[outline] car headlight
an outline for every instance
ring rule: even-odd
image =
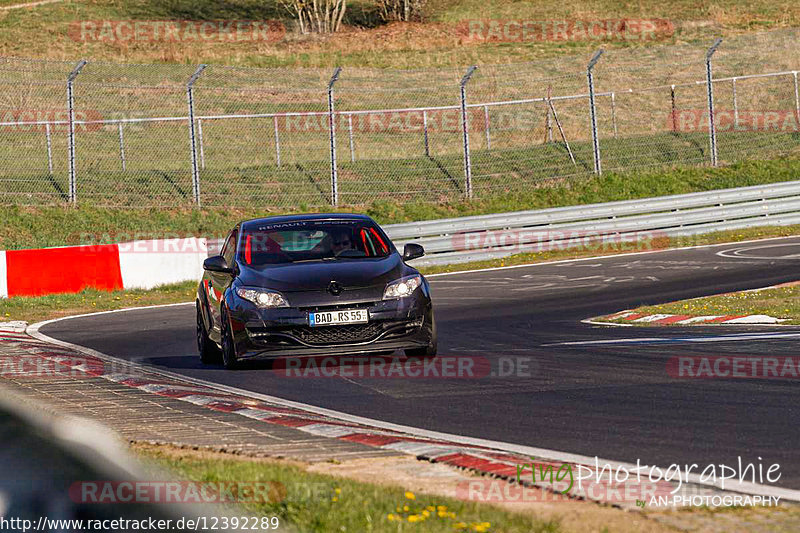
[[[289,307],[288,302],[280,292],[263,289],[255,289],[240,287],[236,289],[236,294],[242,298],[251,302],[260,308],[266,308]]]
[[[402,278],[387,285],[383,297],[384,300],[401,298],[411,295],[422,283],[422,279],[420,275],[415,275]]]

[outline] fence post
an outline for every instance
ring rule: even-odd
[[[800,91],[798,85],[798,71],[793,71],[794,84],[795,100],[797,116],[797,120],[800,121]]]
[[[551,91],[552,87],[549,84],[547,90],[547,95],[546,100],[548,104],[546,107],[546,136],[545,143],[553,143],[553,135],[551,119],[551,111],[550,107]]]
[[[425,153],[426,157],[430,157],[429,143],[428,128],[427,114],[427,110],[423,110],[423,118],[424,140],[424,145]]]
[[[677,132],[676,114],[677,114],[675,94],[675,85],[671,85],[670,92],[671,100],[671,104],[672,132],[675,133]]]
[[[732,94],[734,114],[734,129],[738,124],[739,120],[737,95],[736,82],[737,81],[736,77],[732,77]]]
[[[718,38],[708,50],[706,56],[706,66],[708,109],[709,119],[709,135],[711,162],[713,167],[717,167],[717,147],[715,126],[714,119],[713,92],[712,70],[711,59],[718,46],[722,43],[722,39]]]
[[[491,150],[490,124],[489,110],[488,106],[484,106],[484,122],[486,142],[486,146],[487,150]]]
[[[613,137],[616,138],[617,136],[617,128],[616,111],[615,92],[611,92],[611,111],[613,131]]]
[[[75,67],[68,76],[67,83],[68,126],[68,142],[69,164],[69,199],[71,203],[75,204],[77,200],[76,193],[76,176],[75,153],[74,106],[74,100],[73,87],[74,81],[88,61],[83,58]]]
[[[46,123],[46,130],[45,128],[46,136],[46,143],[47,151],[48,167],[49,175],[53,175],[52,151],[51,134],[50,124]]]
[[[197,118],[197,139],[199,147],[200,165],[201,169],[205,169],[204,144],[203,138],[203,134],[202,119]]]
[[[189,117],[189,129],[192,170],[193,198],[198,207],[200,206],[200,185],[198,165],[197,150],[195,135],[194,102],[193,93],[193,88],[194,84],[201,74],[206,69],[207,65],[201,64],[189,79],[186,87]]]
[[[279,169],[281,165],[281,156],[280,143],[278,123],[278,116],[274,114],[273,118],[274,132],[274,138],[276,154],[276,165]]]
[[[330,149],[331,177],[331,201],[333,206],[337,208],[339,199],[338,182],[338,174],[336,150],[335,128],[334,105],[334,85],[338,79],[343,67],[336,67],[333,74],[330,79],[327,89],[329,117]]]
[[[354,145],[354,137],[352,121],[352,114],[348,114],[349,141],[350,155],[351,163],[355,162]]]
[[[118,125],[119,147],[121,163],[123,172],[126,171],[126,163],[124,143],[124,139],[122,122],[119,122]]]
[[[466,102],[466,85],[471,78],[478,66],[470,66],[460,82],[460,93],[463,137],[464,157],[465,183],[465,194],[468,199],[472,198],[471,164],[469,144],[468,122]]]
[[[597,51],[591,59],[587,67],[587,76],[589,93],[591,125],[594,157],[594,172],[598,175],[602,175],[600,152],[597,126],[593,74],[593,69],[604,52],[602,49]]]

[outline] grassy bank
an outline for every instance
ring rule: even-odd
[[[561,531],[557,522],[539,520],[529,513],[513,513],[493,506],[410,492],[399,486],[382,486],[308,472],[303,466],[267,460],[254,460],[230,458],[210,454],[204,457],[184,453],[172,454],[149,447],[135,448],[141,456],[152,461],[183,479],[204,482],[270,483],[274,490],[274,501],[242,504],[246,511],[261,516],[278,517],[282,527],[304,532],[355,531],[387,532],[410,531],[442,532],[463,531],[482,532],[497,531],[528,533]]]
[[[594,176],[506,193],[490,194],[472,201],[433,202],[420,200],[404,201],[385,198],[343,208],[339,211],[367,213],[383,224],[603,202],[631,199],[779,182],[797,179],[800,174],[800,161],[795,159],[776,159],[768,161],[747,162],[722,168],[675,168],[667,170],[621,173],[607,172],[600,177]],[[327,208],[310,208],[300,205],[294,209],[278,210],[254,209],[244,210],[213,208],[195,209],[136,209],[124,210],[87,206],[76,207],[5,207],[0,210],[0,249],[20,249],[103,242],[121,242],[138,238],[166,238],[179,235],[222,236],[241,219],[287,212],[331,211]]]
[[[304,66],[363,65],[400,68],[436,65],[465,65],[480,60],[487,62],[516,62],[563,53],[587,53],[598,46],[598,41],[588,39],[576,42],[541,41],[527,42],[467,42],[456,28],[462,21],[482,19],[562,20],[567,19],[600,20],[624,18],[668,19],[676,22],[675,33],[660,38],[656,43],[707,39],[723,30],[730,33],[800,25],[800,6],[792,0],[707,2],[682,1],[666,3],[653,0],[624,3],[611,0],[576,1],[549,3],[501,0],[479,1],[430,0],[427,5],[425,22],[408,24],[383,24],[373,2],[349,1],[345,31],[335,36],[305,36],[290,34],[281,42],[203,42],[183,43],[84,41],[71,38],[68,31],[70,22],[84,20],[158,20],[177,19],[200,20],[281,20],[289,26],[291,22],[276,0],[224,2],[177,0],[168,1],[142,0],[119,2],[112,0],[73,0],[23,9],[0,12],[0,54],[62,59],[83,57],[138,62],[171,62],[190,63],[211,62],[257,66]],[[603,42],[606,47],[624,47],[631,43]],[[4,0],[3,6],[13,2]]]

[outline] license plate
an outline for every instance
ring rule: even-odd
[[[310,326],[340,325],[366,323],[368,322],[368,310],[364,309],[357,310],[343,310],[313,313],[309,313],[309,322]]]

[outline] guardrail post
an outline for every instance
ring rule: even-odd
[[[193,198],[196,205],[200,207],[200,184],[196,140],[193,89],[194,84],[208,65],[200,64],[189,80],[186,87],[189,117],[190,153],[191,153],[192,174]]]
[[[338,206],[339,193],[338,188],[338,174],[336,150],[335,128],[334,105],[334,85],[338,79],[343,67],[337,67],[330,79],[327,89],[329,117],[330,156],[331,174],[331,202],[334,207]]]
[[[118,122],[118,126],[119,148],[122,170],[126,172],[126,162],[124,142],[124,138],[122,122]]]
[[[597,127],[595,97],[593,75],[593,69],[604,52],[602,49],[597,51],[591,59],[587,67],[587,77],[589,93],[592,137],[594,158],[594,172],[598,175],[602,174],[600,151]]]
[[[69,75],[67,81],[68,130],[69,175],[69,199],[71,203],[75,204],[77,200],[76,193],[76,176],[75,153],[74,103],[73,85],[74,81],[88,61],[83,58],[74,68]]]
[[[47,151],[48,167],[49,175],[53,175],[52,151],[51,134],[50,123],[45,123],[46,143]]]
[[[465,193],[467,198],[471,199],[473,195],[471,175],[471,162],[469,144],[469,139],[468,122],[466,100],[466,84],[468,83],[478,66],[470,66],[460,82],[461,117],[463,136],[464,158],[465,184]]]
[[[716,50],[723,40],[719,37],[708,50],[706,56],[706,74],[709,123],[709,131],[710,153],[712,166],[717,167],[717,149],[716,134],[714,118],[713,84],[712,75],[712,68],[711,59]]]

